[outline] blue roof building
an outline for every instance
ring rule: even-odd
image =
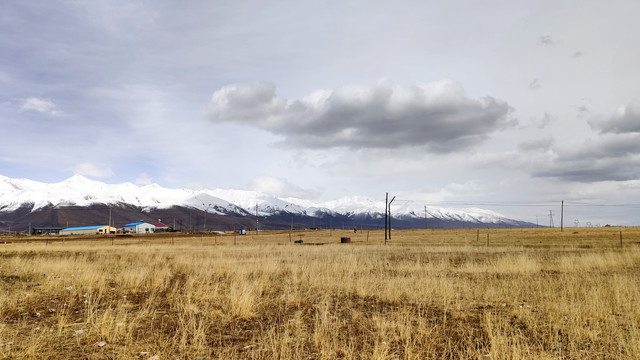
[[[115,234],[117,229],[113,227],[106,225],[97,225],[93,226],[71,227],[60,230],[60,235],[92,235],[96,234],[100,235],[101,234]]]
[[[128,233],[153,233],[155,230],[155,225],[146,222],[140,221],[138,222],[134,222],[126,224],[123,227],[123,232]]]

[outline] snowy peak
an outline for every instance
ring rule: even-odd
[[[319,203],[293,198],[281,198],[254,191],[229,189],[212,189],[198,190],[165,188],[157,184],[139,186],[128,182],[121,184],[108,184],[78,175],[73,176],[61,182],[50,184],[24,179],[13,179],[0,175],[0,212],[10,212],[29,205],[33,211],[52,206],[89,206],[94,204],[121,205],[131,205],[147,211],[155,209],[166,209],[176,206],[188,207],[214,214],[226,215],[233,214],[243,216],[255,215],[264,216],[283,214],[318,217],[326,215],[338,215],[350,217],[363,216],[376,219],[384,217],[385,205],[384,200],[376,200],[360,196],[346,197],[331,201]],[[506,217],[496,212],[480,209],[452,209],[429,207],[425,210],[424,205],[416,202],[396,200],[392,207],[393,216],[399,219],[421,219],[426,217],[455,221],[486,223],[504,223]]]

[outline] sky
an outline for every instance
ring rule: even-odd
[[[551,209],[555,226],[559,223],[560,203],[565,200],[565,225],[640,225],[640,44],[639,1],[345,1],[50,1],[0,1],[0,175],[55,183],[77,174],[108,183],[154,183],[173,188],[227,188],[255,190],[282,197],[294,197],[317,202],[358,195],[381,200],[387,191],[402,201],[435,206],[487,208],[514,218],[548,225]]]

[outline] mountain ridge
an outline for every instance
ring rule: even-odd
[[[142,217],[174,209],[180,213],[193,212],[209,215],[256,218],[279,218],[278,224],[282,227],[285,217],[295,218],[305,223],[314,224],[320,219],[349,219],[352,224],[356,221],[369,224],[383,223],[385,205],[383,201],[361,196],[344,197],[339,199],[317,203],[302,199],[278,197],[250,190],[224,189],[205,189],[201,190],[165,188],[157,184],[139,185],[128,182],[117,184],[108,184],[79,175],[75,175],[60,182],[50,184],[22,178],[11,178],[0,175],[0,221],[9,214],[19,212],[25,215],[56,209],[76,207],[84,208],[109,207],[136,209]],[[476,208],[464,209],[451,209],[429,206],[426,209],[427,222],[439,220],[452,223],[487,225],[522,226],[526,223],[511,219],[494,211]],[[425,220],[424,205],[408,201],[399,201],[392,209],[394,219],[404,221],[406,226],[424,226]]]

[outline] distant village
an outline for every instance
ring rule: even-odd
[[[139,233],[149,233],[173,231],[173,229],[161,222],[151,223],[142,221],[125,224],[123,227],[119,228],[107,225],[99,225],[76,227],[35,227],[31,230],[31,234],[36,235],[103,235],[116,234]]]

